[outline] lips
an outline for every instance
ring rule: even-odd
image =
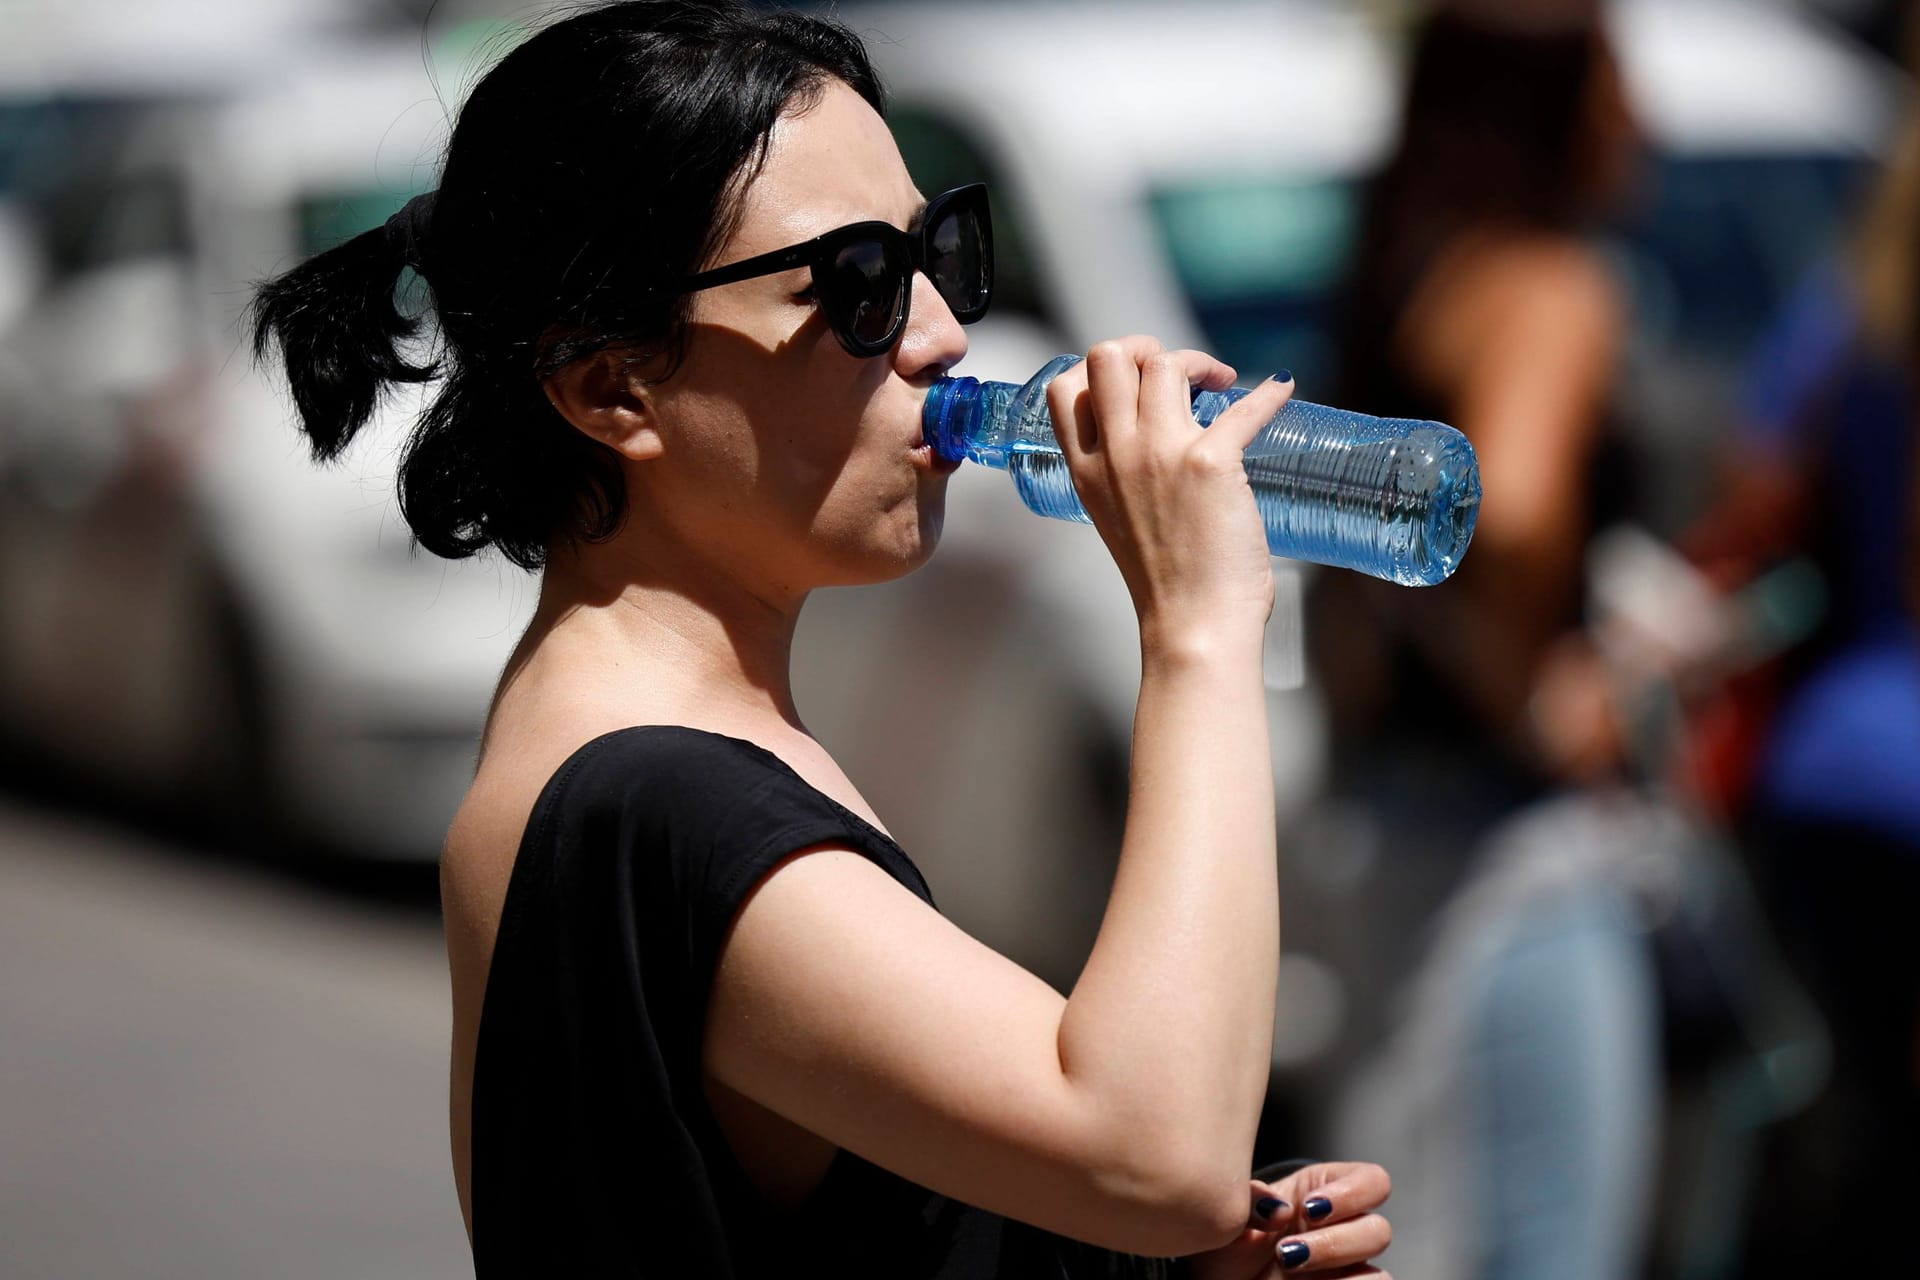
[[[958,469],[961,464],[958,460],[949,461],[936,452],[931,443],[924,441],[909,448],[909,454],[915,466],[940,474],[950,474]]]

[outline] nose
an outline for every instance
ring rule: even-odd
[[[966,355],[968,344],[964,330],[929,278],[921,271],[913,276],[909,322],[894,352],[895,369],[910,382],[929,382],[943,376]]]

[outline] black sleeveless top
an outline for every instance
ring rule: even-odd
[[[545,786],[533,810],[513,869],[488,977],[476,1052],[472,1107],[472,1243],[478,1277],[690,1277],[833,1276],[838,1278],[1136,1276],[1170,1274],[1167,1264],[1095,1250],[938,1195],[842,1150],[807,1203],[790,1212],[765,1201],[734,1158],[702,1092],[701,1041],[713,973],[724,934],[755,883],[790,852],[830,840],[862,853],[931,906],[931,893],[916,867],[892,839],[802,779],[777,756],[750,742],[680,726],[640,726],[605,734],[574,752]]]

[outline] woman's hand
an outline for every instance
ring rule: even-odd
[[[1191,415],[1192,387],[1221,391],[1233,385],[1234,370],[1198,350],[1167,351],[1151,337],[1137,336],[1095,345],[1084,362],[1058,375],[1048,387],[1049,409],[1078,494],[1111,551],[1133,597],[1145,640],[1185,643],[1217,628],[1258,641],[1273,603],[1273,585],[1264,527],[1242,464],[1242,453],[1290,395],[1292,383],[1266,382],[1202,430]]]
[[[1376,1211],[1391,1192],[1391,1179],[1380,1165],[1347,1162],[1313,1164],[1274,1183],[1251,1182],[1249,1227],[1236,1242],[1188,1259],[1194,1280],[1275,1280],[1295,1273],[1323,1277],[1391,1277],[1369,1262],[1389,1246],[1393,1234],[1387,1219]]]

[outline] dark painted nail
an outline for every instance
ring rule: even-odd
[[[1310,1250],[1308,1245],[1299,1241],[1285,1241],[1277,1247],[1283,1269],[1294,1269],[1309,1261]]]
[[[1278,382],[1285,383],[1294,380],[1290,370],[1282,369],[1273,376],[1272,380]]]
[[[1316,1221],[1323,1219],[1333,1211],[1333,1207],[1328,1199],[1321,1197],[1314,1197],[1305,1201],[1304,1205],[1305,1213],[1309,1220]]]
[[[1287,1202],[1276,1197],[1266,1197],[1255,1203],[1255,1213],[1262,1218],[1270,1218],[1279,1210],[1287,1207]]]

